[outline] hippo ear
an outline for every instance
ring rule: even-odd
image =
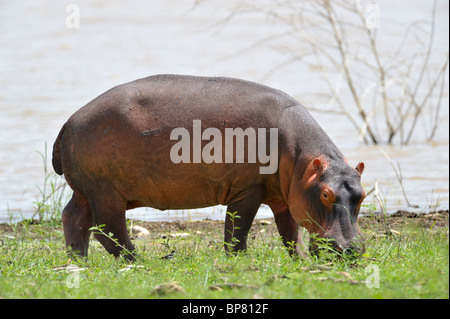
[[[318,158],[320,157],[313,159],[312,166],[313,170],[315,171],[317,175],[321,175],[323,171],[324,171],[327,166],[327,162],[322,158]]]
[[[362,175],[362,174],[364,170],[365,166],[363,162],[359,162],[355,169],[356,169],[356,171],[360,174],[358,175]]]

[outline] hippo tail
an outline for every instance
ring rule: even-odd
[[[52,165],[54,169],[54,170],[58,175],[62,175],[63,173],[61,158],[60,147],[60,141],[64,133],[65,129],[65,123],[64,125],[60,131],[55,141],[53,146],[52,161]]]

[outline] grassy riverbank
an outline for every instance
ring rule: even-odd
[[[223,223],[214,221],[145,223],[133,222],[150,230],[149,235],[133,239],[141,258],[131,265],[107,254],[95,239],[91,240],[89,259],[76,261],[68,259],[64,247],[64,238],[61,225],[23,222],[13,225],[0,225],[0,298],[449,298],[449,263],[448,210],[436,213],[417,216],[400,213],[386,219],[379,216],[360,218],[360,225],[367,239],[367,252],[358,260],[308,258],[304,260],[294,260],[289,257],[279,238],[273,221],[263,222],[257,221],[252,228],[248,253],[228,258],[223,251]],[[160,259],[174,250],[173,258]]]

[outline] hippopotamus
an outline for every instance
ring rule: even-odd
[[[303,227],[315,235],[309,251],[317,253],[317,238],[326,240],[336,253],[361,253],[364,249],[364,242],[357,223],[360,206],[365,196],[361,181],[365,163],[360,162],[353,169],[341,152],[304,106],[284,92],[264,85],[235,78],[176,75],[154,75],[117,86],[102,94],[74,113],[63,126],[54,144],[52,164],[56,174],[63,175],[74,193],[61,214],[67,250],[78,256],[87,256],[89,240],[93,226],[102,226],[102,232],[94,232],[95,237],[109,253],[133,260],[136,254],[126,228],[126,210],[141,207],[152,207],[160,210],[173,209],[191,209],[220,205],[228,206],[225,221],[224,241],[227,254],[246,250],[248,234],[259,207],[263,203],[271,208],[281,239],[292,256],[306,256],[301,232]],[[229,154],[238,148],[223,139],[229,129],[239,129],[246,133],[256,133],[245,135],[248,146],[257,136],[259,147],[266,146],[263,153],[258,150],[258,157],[251,156],[251,148],[243,149],[244,154]],[[268,168],[267,151],[273,160],[270,164],[275,169]],[[201,137],[194,131],[200,127],[204,129]],[[184,145],[178,145],[186,135],[193,140],[184,140]],[[207,147],[215,137],[215,147]]]

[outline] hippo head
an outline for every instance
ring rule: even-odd
[[[358,227],[357,220],[361,204],[365,197],[365,192],[361,185],[361,175],[364,169],[364,163],[360,162],[355,168],[350,167],[346,162],[341,160],[337,161],[328,160],[322,155],[310,161],[302,177],[295,184],[289,206],[292,215],[298,224],[306,228],[310,234],[316,234],[311,237],[310,252],[317,254],[322,246],[318,243],[324,241],[331,245],[332,250],[348,255],[356,255],[364,252],[364,243]]]

